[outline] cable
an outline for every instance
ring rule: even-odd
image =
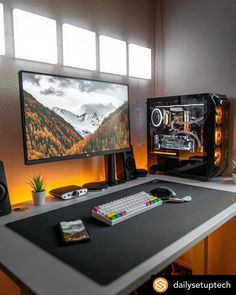
[[[180,131],[176,133],[176,135],[181,134],[187,134],[194,137],[196,140],[199,148],[200,146],[201,148],[201,142],[199,138],[195,133],[188,131]]]
[[[182,122],[177,119],[172,120],[171,123],[171,129],[174,129],[174,124],[182,125],[187,124],[191,124],[189,125],[196,123],[197,123],[203,120],[204,118],[203,116],[199,118],[191,121],[188,121]]]

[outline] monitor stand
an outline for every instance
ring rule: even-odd
[[[105,174],[106,182],[108,185],[109,186],[114,186],[125,182],[126,181],[117,180],[115,177],[115,154],[104,155],[105,163]]]
[[[116,180],[115,175],[115,154],[104,155],[105,167],[105,181],[97,182],[86,183],[82,186],[88,188],[89,191],[102,190],[106,189],[109,186],[114,186],[126,182],[124,181]]]

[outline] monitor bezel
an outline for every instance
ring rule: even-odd
[[[105,151],[101,151],[97,152],[80,154],[65,156],[54,157],[42,159],[29,160],[28,158],[27,137],[26,133],[25,112],[24,98],[23,79],[23,74],[26,73],[40,75],[52,76],[64,78],[68,78],[72,79],[89,81],[100,82],[122,85],[127,87],[128,101],[128,117],[129,139],[129,146],[131,146],[130,117],[130,110],[129,89],[129,85],[125,83],[121,83],[112,81],[106,81],[97,79],[83,78],[71,76],[62,75],[47,73],[38,72],[23,70],[18,71],[19,83],[20,100],[21,114],[22,135],[23,140],[24,158],[24,162],[26,165],[30,165],[46,163],[61,161],[68,160],[83,158],[87,158],[95,156],[99,156],[119,153],[129,151],[130,147],[120,149]]]

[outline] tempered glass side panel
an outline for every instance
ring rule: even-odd
[[[178,97],[157,99],[148,103],[149,131],[149,142],[148,146],[149,150],[149,157],[156,167],[157,170],[175,174],[183,174],[181,173],[205,175],[206,173],[205,168],[206,170],[206,143],[204,131],[205,123],[207,119],[207,102],[201,97],[190,97],[180,96]]]
[[[179,96],[152,98],[148,99],[147,104],[148,132],[148,166],[150,172],[162,172],[168,174],[173,174],[177,176],[192,177],[202,180],[221,175],[226,170],[228,163],[228,148],[229,130],[228,126],[229,120],[229,108],[230,104],[225,95],[210,93],[197,94]]]

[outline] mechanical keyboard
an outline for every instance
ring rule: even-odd
[[[113,225],[141,213],[151,209],[162,204],[161,199],[155,196],[149,194],[146,192],[142,191],[119,199],[114,201],[97,206],[92,209],[92,216],[97,219],[109,225]]]

